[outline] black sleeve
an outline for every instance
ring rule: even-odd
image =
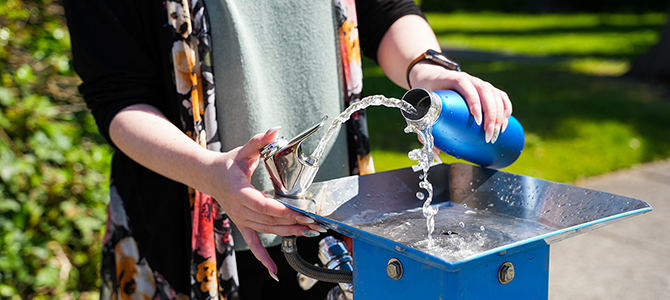
[[[71,39],[74,68],[83,81],[79,88],[96,121],[100,133],[113,145],[109,136],[109,125],[113,117],[121,110],[130,105],[141,103],[150,104],[160,108],[165,99],[164,75],[160,47],[160,34],[166,21],[159,19],[162,11],[160,1],[100,0],[63,0]]]
[[[394,22],[405,15],[415,14],[425,18],[420,9],[413,0],[356,0],[356,5],[360,43],[363,54],[367,57],[377,61],[377,51],[380,43],[385,33]]]
[[[95,119],[101,134],[114,146],[109,136],[109,126],[112,119],[119,111],[130,105],[142,103],[156,107],[174,124],[179,124],[179,106],[172,77],[173,71],[170,62],[172,40],[174,32],[167,24],[167,13],[161,0],[63,0],[71,39],[75,70],[83,80],[80,90]],[[191,228],[188,195],[186,186],[155,173],[135,162],[120,151],[115,152],[112,162],[111,180],[123,201],[131,230],[140,251],[140,255],[146,259],[153,271],[159,272],[176,292],[188,294],[190,287]]]

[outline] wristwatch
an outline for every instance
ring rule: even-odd
[[[411,69],[418,63],[423,61],[427,61],[433,64],[441,66],[447,69],[460,72],[460,64],[454,60],[447,57],[441,53],[431,49],[430,49],[420,55],[410,63],[407,69],[406,75],[406,79],[409,87],[411,88],[411,85],[409,77]]]

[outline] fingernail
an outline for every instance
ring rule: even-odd
[[[269,135],[281,129],[281,126],[275,126],[277,127],[270,128],[265,134],[265,135]]]
[[[309,224],[311,225],[307,225],[312,229],[315,230],[321,233],[326,233],[327,231],[327,229],[317,224]]]
[[[490,130],[486,130],[485,135],[485,139],[486,143],[489,143],[491,141],[493,133]]]
[[[482,122],[482,118],[481,114],[478,114],[474,116],[476,124],[480,126]]]
[[[305,224],[311,224],[315,222],[314,220],[310,218],[305,216],[299,215],[300,216],[296,216],[295,218],[298,223]]]
[[[314,230],[303,230],[302,232],[303,236],[308,237],[315,237],[320,235],[320,233]]]
[[[509,120],[505,120],[505,121],[502,126],[501,133],[504,132],[505,132],[505,131],[507,127],[509,122],[507,121]]]
[[[474,105],[474,111],[473,116],[477,125],[481,126],[482,122],[482,115],[479,102],[478,103]]]
[[[497,127],[494,131],[494,132],[491,143],[492,143],[492,144],[496,142],[499,136],[499,130]]]
[[[279,279],[277,275],[268,270],[269,275],[276,281],[279,282]]]

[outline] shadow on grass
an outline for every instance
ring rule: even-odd
[[[500,37],[509,36],[537,36],[560,35],[583,34],[617,34],[634,33],[642,31],[648,31],[659,32],[662,27],[662,24],[658,25],[653,24],[651,25],[646,24],[642,25],[614,25],[600,24],[594,26],[572,27],[550,27],[534,29],[520,30],[436,30],[435,33],[437,36],[453,34],[462,34],[470,36],[481,36],[479,35]]]
[[[579,18],[575,19],[567,15],[564,23],[557,23],[557,16],[539,17],[534,25],[543,25],[542,20],[549,22],[538,28],[505,28],[505,24],[513,23],[513,18],[499,16],[483,17],[481,20],[488,28],[473,29],[479,24],[475,21],[470,22],[473,28],[465,28],[461,25],[457,28],[434,28],[439,40],[449,40],[448,36],[457,36],[456,42],[467,36],[467,39],[476,44],[489,39],[496,41],[503,47],[508,43],[519,46],[529,42],[527,51],[542,53],[546,51],[560,51],[552,54],[559,54],[563,53],[574,58],[579,57],[592,57],[632,61],[637,56],[645,52],[654,40],[652,33],[660,32],[665,22],[658,18],[647,19],[648,16],[642,15],[637,16],[633,15],[622,16],[602,15],[598,16],[583,16],[587,19]],[[573,40],[576,46],[563,49],[556,49],[556,39],[568,42]],[[532,41],[539,39],[541,41],[549,40],[548,48],[544,50],[535,48],[539,46]],[[495,24],[496,20],[504,25],[498,28],[491,28],[491,24]],[[626,22],[615,21],[620,17],[627,18]],[[437,15],[434,19],[441,20],[445,16]]]

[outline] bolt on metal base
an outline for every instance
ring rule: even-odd
[[[388,262],[386,267],[387,275],[391,278],[395,280],[398,280],[402,278],[403,274],[403,270],[402,263],[396,258],[391,258]]]
[[[498,271],[498,279],[501,284],[507,284],[511,282],[514,278],[515,274],[514,265],[510,262],[504,262],[500,267]]]

